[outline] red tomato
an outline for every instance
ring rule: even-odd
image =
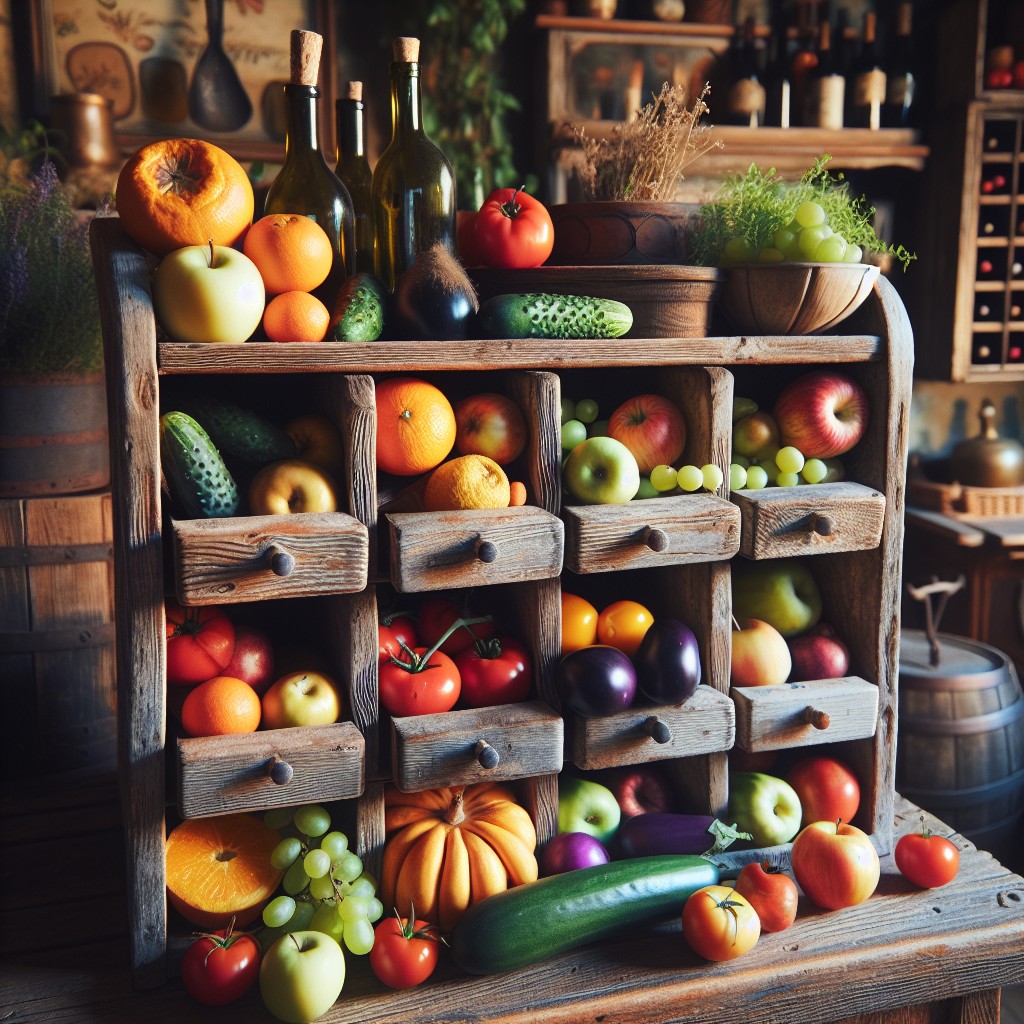
[[[959,865],[959,850],[948,838],[932,834],[927,828],[924,832],[904,835],[897,842],[894,853],[898,869],[912,883],[923,888],[932,888],[944,885],[957,876]]]
[[[715,961],[727,961],[742,955],[756,944],[760,936],[760,922],[756,912],[747,900],[732,888],[722,885],[711,885],[698,890],[687,899],[682,912],[682,925],[684,937],[693,950],[705,959]]]
[[[748,901],[758,914],[762,932],[780,932],[794,923],[797,914],[799,894],[795,881],[767,861],[760,863],[751,863],[743,866],[735,883],[735,890]]]
[[[191,944],[184,954],[181,965],[181,975],[184,986],[191,996],[203,1004],[217,1006],[236,1001],[250,989],[258,978],[260,959],[260,947],[252,935],[225,929],[201,937]]]
[[[191,686],[223,673],[233,656],[235,643],[235,627],[222,607],[210,606],[185,608],[169,597],[165,602],[166,628],[166,671],[168,684]]]
[[[438,595],[426,598],[418,605],[416,616],[419,642],[426,647],[432,647],[459,618],[469,617],[456,600]],[[441,646],[439,650],[453,657],[461,651],[472,646],[476,640],[492,636],[495,631],[494,623],[489,621],[469,627],[458,628]]]
[[[532,683],[532,662],[526,646],[514,637],[496,636],[479,642],[473,647],[459,653],[454,659],[461,678],[463,703],[472,708],[477,708],[523,701],[529,695]]]
[[[522,190],[503,188],[492,191],[477,214],[475,220],[476,253],[487,266],[501,269],[532,268],[541,266],[550,255],[554,244],[554,227],[549,213],[542,203]]]
[[[384,661],[394,657],[406,660],[407,656],[402,647],[402,643],[411,648],[415,648],[418,643],[415,624],[412,618],[406,615],[385,616],[378,624],[379,660]]]
[[[395,916],[379,922],[374,930],[374,943],[369,955],[370,966],[379,980],[389,987],[400,990],[412,988],[427,979],[433,972],[438,962],[439,942],[434,926],[423,920],[416,919],[412,924],[408,918],[400,919]]]
[[[461,690],[461,680],[459,671],[451,658],[438,649],[427,660],[423,657],[430,651],[426,647],[414,648],[414,657],[384,661],[379,664],[379,690],[380,702],[392,715],[409,716],[438,713],[450,710],[458,700]]]
[[[808,755],[797,760],[784,776],[800,798],[802,811],[802,827],[816,821],[838,821],[851,822],[857,813],[860,803],[860,787],[857,777],[849,766],[836,758],[819,755]]]
[[[619,600],[605,607],[600,613],[597,624],[598,643],[615,647],[631,657],[635,654],[648,629],[654,621],[652,613],[643,605],[633,600]]]
[[[561,595],[561,654],[564,655],[584,647],[592,646],[597,643],[597,629],[598,611],[590,602],[579,596],[563,591]]]

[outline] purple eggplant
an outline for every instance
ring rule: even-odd
[[[693,631],[679,620],[667,618],[654,618],[633,658],[639,691],[655,705],[679,705],[693,695],[701,681],[701,669],[699,645]]]
[[[578,649],[564,656],[557,666],[556,689],[564,707],[587,717],[603,717],[628,709],[634,700],[637,689],[637,675],[630,658],[617,648],[603,645],[594,645]]]
[[[714,821],[714,816],[664,812],[649,812],[628,818],[621,823],[616,834],[617,855],[624,858],[665,854],[699,854],[708,851],[714,844],[715,838],[708,830]]]

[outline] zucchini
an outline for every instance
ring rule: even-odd
[[[296,443],[284,430],[255,412],[232,403],[209,397],[192,397],[182,404],[185,411],[200,423],[223,458],[230,463],[237,462],[249,466],[259,467],[268,463],[294,458],[296,454]]]
[[[219,452],[204,429],[193,417],[181,411],[171,411],[160,416],[160,449],[162,469],[173,501],[182,515],[188,518],[230,517],[236,513],[239,505],[238,489]]]
[[[512,293],[493,296],[481,304],[477,320],[481,336],[487,338],[616,338],[625,335],[633,325],[632,311],[624,303],[611,299],[583,296],[542,293]]]
[[[457,923],[448,941],[457,966],[472,974],[490,974],[515,970],[594,941],[639,923],[656,922],[679,914],[691,893],[720,881],[717,865],[700,856],[651,856],[613,862],[554,875],[495,894],[469,907]]]
[[[336,297],[327,333],[327,340],[346,342],[370,342],[378,340],[383,332],[388,294],[383,282],[372,275],[364,272],[357,272],[344,280]]]

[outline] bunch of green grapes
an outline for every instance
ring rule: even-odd
[[[350,849],[346,834],[331,829],[331,815],[322,805],[309,805],[271,810],[264,816],[268,826],[277,830],[287,829],[292,833],[281,839],[271,854],[271,865],[285,872],[282,882],[284,893],[271,900],[263,910],[263,923],[269,931],[260,938],[264,949],[281,934],[306,928],[327,933],[354,954],[368,954],[374,943],[373,923],[381,918],[384,909],[376,894],[376,881],[364,870],[362,859]]]
[[[830,467],[825,460],[817,458],[807,459],[794,445],[779,447],[773,454],[761,459],[750,459],[740,455],[734,455],[730,468],[730,490],[760,489],[770,485],[783,486],[795,486],[801,483],[819,483],[825,481],[831,472],[834,479],[838,471],[837,467]]]
[[[602,436],[607,433],[607,420],[599,420],[600,409],[597,401],[591,398],[584,398],[577,401],[570,398],[563,398],[561,405],[561,445],[563,457],[567,456],[577,445],[589,437]]]
[[[721,260],[722,265],[755,262],[768,262],[861,263],[863,256],[862,247],[846,238],[832,227],[825,209],[818,202],[806,201],[796,208],[792,220],[772,233],[770,243],[757,250],[745,237],[735,236],[724,245]]]

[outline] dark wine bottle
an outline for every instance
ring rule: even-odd
[[[766,99],[765,87],[762,81],[756,37],[756,23],[754,17],[747,17],[737,35],[730,61],[731,82],[726,101],[727,123],[752,128],[759,127],[764,123]]]
[[[769,40],[765,74],[765,87],[766,91],[764,124],[768,126],[791,128],[792,89],[791,62],[788,31],[788,23],[784,17],[779,17],[774,22]]]
[[[791,123],[795,126],[805,126],[814,122],[807,122],[806,116],[809,104],[809,95],[811,75],[818,62],[817,46],[818,32],[818,9],[820,0],[797,0],[797,42],[791,57],[790,74],[792,102],[791,107]]]
[[[320,148],[318,125],[319,90],[316,85],[323,39],[319,34],[304,30],[294,30],[291,35],[291,80],[285,87],[287,118],[285,158],[280,171],[270,186],[265,201],[265,214],[285,213],[306,215],[317,221],[330,237],[335,252],[331,273],[316,293],[331,308],[341,283],[352,270],[354,259],[354,211],[348,190],[328,164]]]
[[[852,93],[850,106],[851,126],[877,130],[882,127],[882,111],[886,98],[887,74],[884,68],[881,54],[876,41],[876,13],[868,10],[864,16],[862,40],[859,53],[853,65],[851,76]]]
[[[397,279],[419,253],[439,243],[455,254],[456,183],[451,163],[427,135],[422,124],[422,101],[420,88],[419,39],[404,37],[395,40],[390,72],[392,138],[377,162],[372,175],[372,202],[374,214],[376,273],[390,289],[394,289]]]
[[[808,107],[805,124],[833,130],[842,129],[845,97],[845,79],[838,69],[831,43],[831,24],[826,20],[820,24],[817,52],[817,62],[811,74],[808,93]]]
[[[338,155],[336,173],[348,190],[351,198],[354,212],[354,270],[373,273],[375,269],[373,212],[371,194],[372,173],[365,151],[365,132],[363,92],[363,82],[351,81],[346,84],[345,95],[336,100],[336,115],[338,139]]]
[[[907,0],[898,5],[895,30],[892,34],[887,47],[886,68],[886,96],[882,114],[883,127],[904,128],[916,126],[918,118],[917,80],[912,40],[913,4]]]

